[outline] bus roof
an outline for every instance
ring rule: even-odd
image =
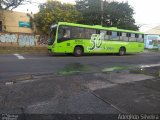
[[[63,22],[59,22],[58,25],[65,25],[78,27],[89,28],[96,29],[107,30],[112,31],[123,32],[132,33],[141,34],[145,34],[142,32],[129,30],[121,29],[119,29],[115,27],[103,27],[100,25],[96,25],[90,26],[92,25],[86,25],[73,23]]]

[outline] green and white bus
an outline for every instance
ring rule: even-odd
[[[78,24],[63,22],[59,22],[58,24],[54,25],[51,26],[50,38],[48,42],[48,48],[49,52],[54,53],[60,53],[73,54],[76,56],[80,56],[86,53],[118,53],[119,55],[123,55],[127,53],[136,53],[143,52],[144,50],[144,35],[142,32],[127,30],[122,29],[118,29],[114,27],[104,27],[97,25],[93,26]]]

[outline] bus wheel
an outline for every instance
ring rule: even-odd
[[[78,57],[82,55],[83,54],[83,50],[82,47],[76,46],[78,47],[75,47],[74,51],[74,55]]]
[[[119,55],[121,56],[125,55],[126,51],[127,50],[123,47],[122,46],[119,50]]]

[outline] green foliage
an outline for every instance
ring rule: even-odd
[[[40,31],[46,34],[49,32],[50,28],[50,27],[54,22],[54,24],[58,22],[64,22],[62,21],[68,22],[72,22],[76,23],[77,21],[81,19],[81,14],[76,10],[75,6],[74,6],[70,4],[63,4],[57,1],[48,1],[48,2],[40,6],[40,12],[36,14],[34,20],[37,27],[39,31]]]
[[[78,21],[80,23],[91,25],[97,25],[101,23],[101,0],[77,0],[76,3],[76,7],[79,12],[81,12],[81,13],[83,17],[83,19]]]
[[[0,10],[11,10],[18,7],[18,6],[22,4],[25,0],[0,0]]]
[[[134,12],[132,8],[128,3],[129,2],[118,2],[114,1],[110,2],[99,0],[76,0],[76,7],[79,12],[81,12],[83,19],[82,19],[77,22],[92,25],[98,25],[102,23],[103,23],[103,26],[107,26],[116,27],[123,29],[136,30],[138,30],[138,26],[135,25],[135,21],[133,17]]]

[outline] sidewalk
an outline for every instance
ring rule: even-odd
[[[109,74],[103,73],[94,73],[90,74],[68,75],[65,76],[45,75],[32,75],[32,77],[22,79],[22,77],[14,80],[12,84],[1,84],[0,99],[1,103],[0,105],[1,109],[0,112],[19,113],[23,107],[24,114],[53,114],[51,113],[58,114],[110,114],[127,113],[131,114],[138,113],[159,113],[160,109],[160,91],[159,87],[160,85],[160,81],[159,77],[155,77],[141,74],[127,73],[113,73]]]

